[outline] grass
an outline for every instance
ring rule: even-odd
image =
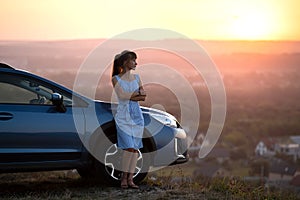
[[[267,187],[264,185],[262,185],[260,181],[254,181],[250,182],[243,179],[242,176],[222,177],[209,178],[201,176],[194,177],[192,172],[197,168],[195,165],[189,164],[185,164],[184,167],[179,166],[168,167],[161,170],[155,173],[154,175],[150,173],[148,179],[147,184],[153,184],[162,187],[182,192],[183,191],[188,191],[187,197],[194,194],[201,194],[203,199],[246,199],[252,199],[277,200],[285,199],[287,200],[300,199],[300,197],[295,188],[291,188]],[[245,174],[247,169],[245,168],[244,170],[240,170],[235,172],[237,174]],[[155,176],[156,178],[151,177]]]
[[[299,199],[295,191],[287,189],[273,188],[266,188],[257,182],[251,183],[238,178],[234,178],[224,177],[226,178],[219,177],[213,178],[199,177],[195,177],[188,180],[184,178],[181,182],[175,181],[169,181],[173,179],[167,176],[168,177],[161,177],[154,182],[153,184],[180,192],[185,191],[189,191],[186,193],[186,197],[189,197],[194,194],[201,194],[203,199],[248,199],[258,199],[279,200],[284,199],[288,200]],[[172,173],[169,175],[172,176]]]
[[[120,188],[101,185],[93,181],[81,179],[79,175],[75,172],[69,171],[45,172],[5,174],[0,175],[0,199],[6,199],[13,200],[17,199],[28,200],[48,199],[54,200],[75,199],[128,199],[132,200],[139,199],[157,199],[161,200],[166,199],[205,199],[209,200],[218,199],[230,200],[237,199],[261,199],[266,200],[292,199],[297,199],[297,193],[288,189],[278,188],[265,188],[260,183],[254,182],[246,182],[239,178],[223,178],[193,177],[192,173],[195,166],[187,164],[164,168],[158,171],[149,173],[148,177],[142,182],[140,190],[121,190]]]

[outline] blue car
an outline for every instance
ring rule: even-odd
[[[113,114],[117,105],[113,103],[93,100],[51,81],[28,72],[16,69],[4,63],[0,63],[0,173],[51,170],[63,170],[76,169],[81,176],[87,178],[92,178],[118,185],[121,176],[120,167],[121,157],[120,149],[117,148],[117,141],[115,123]],[[137,183],[143,180],[149,171],[158,167],[183,163],[188,161],[186,133],[174,117],[166,112],[146,107],[142,107],[145,124],[143,143],[143,147],[139,152],[138,162],[135,172],[134,178]]]

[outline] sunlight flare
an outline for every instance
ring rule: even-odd
[[[249,40],[256,40],[262,38],[272,38],[274,31],[273,21],[268,17],[267,13],[261,12],[255,11],[257,12],[245,11],[240,14],[233,17],[231,21],[231,25],[229,26],[231,38],[232,37],[236,39]]]

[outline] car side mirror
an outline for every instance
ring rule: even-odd
[[[66,112],[66,108],[64,104],[63,103],[63,96],[61,94],[57,93],[53,93],[52,95],[52,99],[51,100],[54,106],[56,106],[56,110],[59,112],[64,113]]]

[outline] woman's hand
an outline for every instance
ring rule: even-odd
[[[140,89],[139,92],[140,96],[146,96],[146,91],[144,89]]]
[[[146,92],[143,90],[139,90],[138,92],[134,92],[131,97],[130,100],[135,101],[145,101],[146,97]]]

